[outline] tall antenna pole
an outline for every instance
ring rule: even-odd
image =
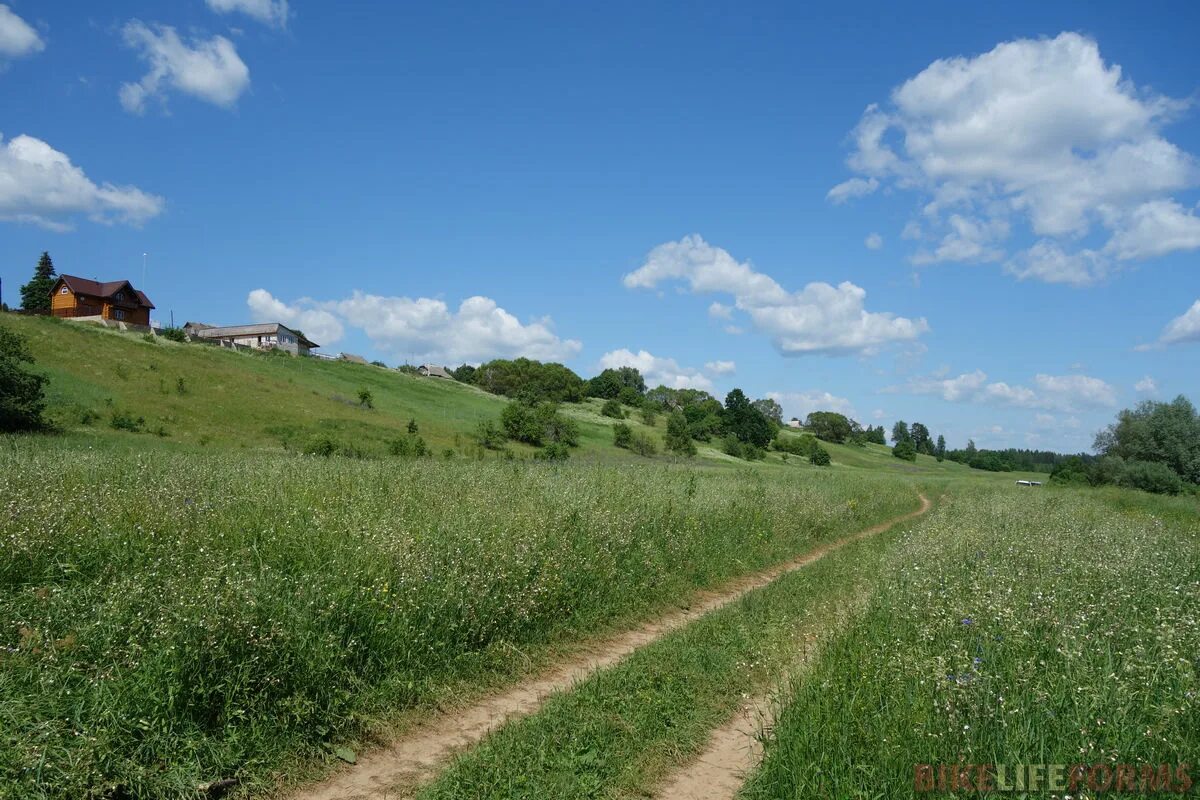
[[[146,279],[147,257],[148,254],[144,252],[143,255],[143,262],[142,283],[141,290],[145,293],[146,285]]]

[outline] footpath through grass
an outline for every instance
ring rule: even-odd
[[[291,759],[321,756],[335,743],[367,734],[399,711],[485,690],[545,658],[548,649],[651,614],[694,591],[777,562],[831,539],[916,508],[912,484],[862,473],[703,471],[659,467],[593,468],[470,462],[364,462],[255,454],[128,454],[84,451],[42,438],[0,442],[0,783],[8,797],[194,796],[198,782],[237,776],[249,790],[270,786],[272,769]]]
[[[1107,785],[1146,794],[1147,780],[1162,781],[1161,765],[1169,765],[1169,788],[1182,788],[1175,765],[1191,764],[1191,782],[1200,782],[1196,767],[1200,746],[1200,527],[1195,499],[1159,498],[1138,493],[969,487],[964,484],[897,549],[879,590],[858,624],[825,647],[815,667],[798,678],[766,748],[766,761],[743,792],[745,799],[913,797],[917,763],[935,765],[922,779],[940,785],[940,765],[1007,765],[1009,785],[1015,783],[1018,765],[1064,765],[1058,791],[1034,796],[1092,796]],[[1015,796],[1010,792],[975,792],[977,771],[968,771],[970,784],[954,796]]]
[[[889,532],[844,546],[639,651],[617,666],[596,674],[570,692],[551,698],[539,713],[523,721],[505,726],[468,754],[419,795],[422,800],[547,798],[644,797],[646,790],[703,749],[713,728],[725,723],[747,698],[763,693],[823,637],[840,626],[867,597],[896,533]]]

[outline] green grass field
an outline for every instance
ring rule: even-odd
[[[183,344],[49,318],[0,315],[0,323],[27,337],[39,371],[48,376],[48,416],[76,441],[94,447],[134,450],[295,450],[322,434],[371,456],[385,456],[390,442],[405,435],[409,420],[416,420],[420,434],[438,458],[453,450],[454,458],[500,458],[476,446],[474,434],[478,422],[497,419],[507,400],[457,382],[417,377],[370,365],[225,350],[197,344]],[[600,415],[600,400],[563,406],[563,412],[580,424],[580,446],[571,455],[578,460],[606,463],[669,462],[666,454],[650,460],[612,446],[613,419]],[[958,476],[972,472],[964,466],[921,455],[915,465],[893,458],[887,448],[875,445],[860,447],[829,444],[835,467],[890,471],[899,474]],[[726,456],[716,444],[701,444],[693,466],[746,468],[747,462]],[[780,453],[769,453],[766,461],[748,466],[819,472],[800,457],[784,461]],[[110,423],[115,413],[144,419],[144,433],[113,429]],[[666,425],[661,416],[655,427],[646,427],[635,413],[625,423],[660,440]],[[372,393],[374,409],[363,408],[357,400],[360,388]],[[516,442],[507,445],[517,456],[528,457],[535,449]]]
[[[1071,765],[1106,766],[1113,781],[1119,764],[1137,771],[1194,762],[1200,745],[1200,525],[1195,501],[1119,492],[983,490],[956,492],[893,550],[879,588],[859,620],[827,646],[813,667],[796,676],[767,745],[767,759],[742,792],[745,798],[820,797],[914,797],[914,764],[1066,765],[1066,785],[1034,796],[1096,796],[1080,771],[1071,785]],[[1103,785],[1105,770],[1098,767],[1094,778]]]
[[[199,782],[237,774],[251,787],[269,784],[270,771],[284,760],[371,733],[373,721],[510,678],[550,649],[647,616],[699,589],[784,559],[820,542],[916,507],[916,492],[909,483],[860,471],[855,477],[812,471],[803,482],[786,471],[708,471],[653,465],[552,467],[533,463],[345,460],[269,454],[119,453],[29,437],[0,445],[0,496],[6,500],[0,543],[0,618],[6,619],[0,673],[0,779],[20,796],[81,796],[104,787],[121,787],[138,797],[184,795]]]
[[[27,336],[48,385],[53,434],[0,437],[0,798],[192,798],[209,781],[237,777],[236,797],[283,795],[339,766],[337,755],[368,750],[452,709],[513,684],[713,589],[915,508],[919,491],[938,501],[932,514],[839,549],[651,643],[469,749],[421,791],[423,797],[643,797],[702,752],[709,734],[747,697],[778,698],[778,723],[765,739],[765,758],[741,789],[743,798],[910,797],[917,763],[1193,763],[1200,746],[1200,522],[1197,497],[1162,498],[1129,491],[1015,487],[1016,473],[983,473],[925,456],[904,463],[882,446],[825,445],[834,462],[824,469],[774,451],[758,463],[735,459],[704,443],[695,459],[644,458],[612,445],[612,424],[595,401],[561,407],[580,424],[581,442],[565,465],[532,461],[533,448],[511,444],[514,459],[477,447],[472,431],[508,402],[469,386],[372,367],[183,345],[46,319],[3,315],[0,321]],[[415,459],[388,454],[414,419],[432,457]],[[322,435],[358,450],[357,458],[303,455],[303,444]],[[143,420],[140,433],[112,427],[113,415]],[[630,426],[660,438],[664,430],[631,415]],[[374,409],[357,403],[362,388],[372,392]]]

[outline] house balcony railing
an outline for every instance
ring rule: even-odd
[[[98,306],[79,305],[69,308],[57,308],[52,310],[51,314],[56,317],[65,318],[100,316],[102,315],[102,307]]]

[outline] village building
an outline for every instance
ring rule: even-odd
[[[265,323],[218,327],[189,321],[184,327],[185,334],[194,339],[227,347],[266,350],[282,350],[295,355],[309,355],[311,350],[320,346],[316,343],[311,341],[300,332],[291,329],[279,323]]]
[[[368,361],[364,357],[354,354],[344,352],[339,354],[338,360],[361,365],[367,365]]]
[[[156,307],[144,293],[136,289],[126,280],[100,282],[69,275],[60,275],[52,290],[51,299],[51,316],[82,321],[117,322],[133,326],[150,327],[150,311]]]
[[[432,364],[422,364],[417,369],[418,374],[426,377],[430,377],[448,379],[454,379],[445,367]]]

